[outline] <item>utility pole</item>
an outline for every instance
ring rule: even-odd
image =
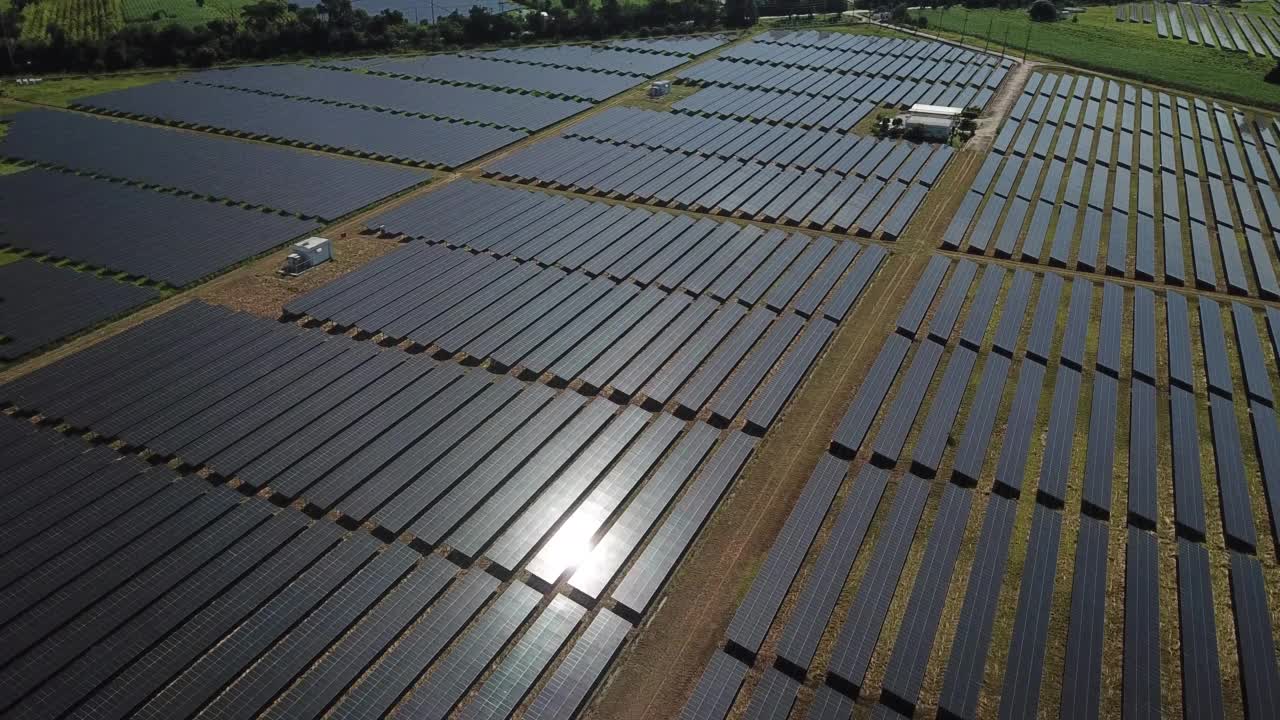
[[[1006,30],[1002,44],[1001,53],[1002,57],[1006,56],[1007,47],[1009,30],[1009,27],[1006,23]]]
[[[1031,29],[1031,23],[1028,24],[1026,40],[1024,44],[1024,52],[1022,58],[1022,62],[1025,63],[1029,46],[1029,40]]]
[[[991,32],[993,24],[994,16],[989,20],[989,25],[988,30],[984,38],[984,53],[988,51],[990,41],[991,37]]]
[[[966,9],[964,20],[962,27],[962,31],[960,41],[963,46],[967,28],[967,24],[970,14],[968,10]]]

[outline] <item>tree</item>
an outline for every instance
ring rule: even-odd
[[[1028,11],[1030,19],[1037,22],[1052,22],[1058,20],[1058,12],[1056,7],[1051,0],[1036,0],[1030,6]]]
[[[749,27],[754,25],[758,18],[758,13],[754,0],[724,0],[724,24],[728,27]]]
[[[1265,77],[1265,81],[1275,84],[1280,84],[1280,61],[1278,61],[1276,67],[1271,70]]]
[[[287,4],[282,0],[259,0],[258,2],[244,6],[241,10],[241,14],[248,26],[259,32],[263,32],[277,25],[288,11]]]

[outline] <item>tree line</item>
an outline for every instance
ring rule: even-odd
[[[47,38],[29,39],[22,34],[22,7],[35,0],[13,0],[11,6],[0,12],[0,38],[6,48],[0,51],[0,73],[90,72],[177,66],[206,67],[222,62],[366,52],[447,50],[465,47],[592,39],[621,35],[639,36],[694,32],[754,24],[754,0],[730,0],[722,5],[718,0],[633,0],[624,5],[618,0],[531,0],[526,10],[498,14],[479,6],[430,21],[412,22],[397,10],[371,14],[345,0],[322,0],[312,8],[288,3],[284,0],[260,0],[241,9],[240,17],[193,26],[158,22],[131,24],[102,38],[75,40],[55,24],[47,27]]]

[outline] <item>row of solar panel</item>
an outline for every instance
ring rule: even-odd
[[[1280,25],[1275,18],[1251,13],[1238,13],[1227,10],[1219,11],[1217,7],[1154,3],[1157,36],[1163,38],[1186,39],[1190,44],[1246,52],[1252,50],[1255,55],[1266,58],[1280,58]],[[1144,17],[1148,15],[1152,8],[1149,4],[1144,10]]]
[[[797,31],[775,30],[756,35],[752,42],[796,47],[797,46],[836,49],[848,49],[864,47],[883,54],[894,54],[936,58],[940,57],[961,58],[971,58],[970,53],[986,59],[989,64],[1007,69],[1015,66],[1017,62],[999,53],[984,52],[980,54],[951,44],[912,38],[899,38],[887,43],[871,43],[865,35],[820,31]]]
[[[960,65],[980,64],[1008,68],[1013,64],[994,54],[969,50],[952,44],[929,40],[880,37],[856,34],[820,46],[780,42],[774,37],[763,35],[725,51],[719,57],[746,62],[820,68],[849,72],[878,72],[902,60],[941,60]]]
[[[155,290],[33,260],[17,260],[0,266],[0,359],[13,360],[65,337],[82,331],[149,302],[159,296]]]
[[[571,68],[644,77],[652,77],[663,73],[688,61],[687,57],[650,53],[637,53],[629,50],[604,46],[561,45],[544,47],[507,48],[489,51],[474,51],[463,53],[465,56],[516,63],[562,68]]]
[[[528,136],[520,131],[395,114],[268,96],[262,94],[173,81],[146,85],[80,99],[73,104],[75,108],[152,120],[199,129],[355,155],[422,165],[456,167]]]
[[[611,40],[597,44],[603,47],[629,50],[635,52],[650,52],[691,56],[700,55],[730,42],[735,38],[731,35],[712,34],[696,36],[676,36]]]
[[[185,82],[237,89],[258,91],[283,97],[343,104],[363,109],[410,114],[447,120],[457,120],[527,131],[536,131],[590,108],[590,102],[408,80],[306,65],[270,65],[206,71],[189,76]]]
[[[402,544],[381,545],[370,536],[202,481],[8,418],[0,435],[4,472],[27,484],[6,484],[7,509],[23,509],[4,530],[7,552],[0,556],[0,591],[6,599],[3,613],[5,712],[15,718],[227,717],[376,716],[443,716],[456,708],[467,718],[500,718],[527,702],[526,717],[559,718],[572,716],[607,669],[632,626],[607,609],[593,614],[562,595],[550,598],[518,581],[507,584],[480,570],[464,571],[438,555],[421,555]]]
[[[572,566],[565,562],[565,541],[578,550],[603,528],[612,512],[598,513],[600,502],[617,508],[652,470],[669,485],[658,508],[648,508],[644,527],[602,547],[591,562],[576,565],[574,587],[596,599],[623,566],[647,530],[723,434],[709,425],[597,399],[395,351],[380,351],[370,344],[197,305],[164,316],[126,338],[112,341],[0,391],[8,402],[69,427],[82,428],[214,474],[377,526],[390,538],[407,532],[426,545],[447,544],[456,555],[484,557],[511,572],[526,566],[550,587]],[[782,366],[751,407],[767,408],[785,402],[818,355],[802,341]],[[184,357],[181,324],[198,320],[210,329],[192,337],[220,351],[213,359]],[[712,457],[746,455],[755,439],[732,430]],[[558,521],[590,491],[595,499],[557,536]],[[636,614],[643,612],[656,586],[626,604]]]
[[[422,171],[231,140],[59,111],[31,110],[10,117],[7,134],[0,141],[0,155],[11,159],[52,166],[179,191],[208,198],[285,211],[306,218],[315,217],[330,221],[429,180],[429,175]]]
[[[856,166],[868,172],[865,179],[853,171],[848,175],[791,169],[746,162],[562,138],[545,141],[488,165],[484,174],[515,182],[540,184],[659,205],[731,216],[869,236],[877,234],[888,241],[900,236],[951,155],[950,149],[934,150],[933,146],[904,143],[872,149]]]
[[[995,91],[904,81],[871,79],[860,92],[856,104],[837,98],[814,97],[782,91],[743,89],[717,86],[706,87],[674,104],[672,109],[682,112],[806,127],[850,129],[880,106],[908,107],[918,103],[966,107],[985,107]]]
[[[687,417],[705,411],[725,424],[746,408],[746,423],[758,431],[768,429],[860,294],[884,256],[883,251],[820,239],[809,245],[756,234],[741,239],[762,246],[760,276],[752,272],[742,290],[755,296],[757,286],[768,291],[761,306],[751,311],[741,304],[638,286],[556,269],[527,270],[513,262],[436,246],[416,246],[289,305],[286,310],[391,338],[405,337],[442,355],[463,355],[471,362],[488,361],[492,369],[516,368],[523,377],[547,376],[557,384],[580,381],[583,391],[607,390],[608,396],[622,400],[638,397],[650,408],[668,407]]]
[[[684,152],[711,157],[748,161],[868,177],[891,155],[898,153],[905,144],[881,138],[790,127],[624,108],[611,108],[569,128],[564,136],[606,141],[616,144]],[[949,147],[934,145],[932,154],[918,147],[911,160],[928,157],[920,169],[922,183],[932,186],[937,179],[937,173],[952,153]]]
[[[902,67],[887,68],[893,75],[882,74],[871,68],[864,72],[837,73],[826,69],[792,68],[770,65],[759,65],[716,59],[682,71],[676,78],[688,84],[715,85],[743,88],[785,91],[797,94],[845,99],[858,99],[881,78],[949,86],[971,86],[976,89],[995,89],[1007,74],[1006,70],[980,64],[969,66],[946,60],[916,60]]]
[[[942,247],[1060,266],[1073,264],[1080,269],[1186,284],[1186,251],[1189,247],[1193,279],[1199,287],[1220,288],[1215,256],[1220,258],[1224,275],[1222,287],[1233,293],[1280,297],[1267,236],[1280,232],[1280,204],[1267,163],[1280,174],[1280,150],[1266,125],[1257,133],[1242,115],[1235,118],[1244,140],[1237,143],[1229,114],[1221,108],[1142,90],[1127,85],[1122,102],[1120,85],[1109,80],[1105,97],[1101,78],[1034,74],[941,240]],[[1218,161],[1220,151],[1230,171],[1225,176]],[[1157,257],[1162,258],[1162,272],[1156,270]],[[1138,207],[1130,208],[1131,193]]]
[[[452,54],[402,58],[386,57],[373,60],[345,60],[323,61],[324,66],[347,70],[359,70],[369,74],[413,79],[432,80],[445,83],[530,92],[598,102],[623,92],[641,82],[639,77],[565,68],[551,68],[462,55]]]
[[[316,223],[272,212],[265,212],[84,176],[43,169],[31,169],[0,177],[0,213],[6,220],[0,231],[0,245],[58,259],[65,259],[181,287],[317,229]]]
[[[842,266],[826,265],[815,275],[815,269],[830,248],[843,246],[820,239],[824,254],[814,259],[810,236],[772,231],[704,218],[678,215],[470,181],[459,181],[370,219],[366,225],[386,235],[401,235],[521,260],[531,260],[573,271],[670,289],[681,288],[692,295],[709,295],[720,302],[733,298],[750,307],[762,301],[777,312],[795,298],[795,310],[803,316],[812,316],[835,283],[839,285],[825,308],[826,314],[838,323],[884,255],[884,250],[867,248],[868,265],[856,264],[856,272],[841,281]],[[850,250],[841,250],[831,257],[842,257]],[[293,303],[285,308],[303,310]]]
[[[937,704],[952,717],[975,716],[1001,591],[1021,496],[1034,506],[1002,690],[987,689],[1008,716],[1027,716],[1039,707],[1068,476],[1081,476],[1081,509],[1062,684],[1062,707],[1073,716],[1097,717],[1105,687],[1122,687],[1124,706],[1139,715],[1161,708],[1160,625],[1157,544],[1155,534],[1158,462],[1154,293],[1140,288],[1133,291],[1132,375],[1121,368],[1126,294],[1122,287],[1104,282],[1095,361],[1087,371],[1082,364],[1097,286],[1080,278],[1072,282],[1065,326],[1057,327],[1065,282],[1055,274],[1042,275],[1034,311],[1027,313],[1036,277],[1019,269],[1006,289],[1007,270],[988,265],[973,293],[974,264],[932,259],[834,436],[833,453],[820,460],[729,628],[725,653],[716,654],[686,707],[685,717],[724,717],[732,707],[756,653],[776,657],[748,703],[789,707],[810,668],[854,562],[871,552],[844,622],[827,652],[826,681],[809,715],[835,708],[847,712],[860,693],[877,646],[890,653],[880,695],[884,715],[907,716],[918,702],[943,610],[951,603],[960,619]],[[1184,698],[1195,716],[1222,716],[1223,693],[1213,616],[1215,603],[1203,544],[1204,502],[1199,462],[1202,453],[1214,453],[1231,567],[1233,615],[1240,634],[1239,671],[1254,683],[1243,690],[1246,712],[1261,712],[1280,695],[1273,636],[1253,529],[1255,521],[1242,456],[1219,304],[1204,299],[1201,320],[1213,450],[1200,447],[1197,415],[1206,395],[1191,389],[1192,353],[1185,299],[1171,292],[1167,298],[1172,452],[1178,529],[1178,574]],[[1108,529],[1117,438],[1129,438],[1124,677],[1102,674],[1102,641],[1107,605]],[[1235,303],[1237,355],[1248,376],[1253,428],[1261,446],[1280,429],[1269,402],[1273,356],[1264,357],[1255,311]],[[935,476],[950,438],[957,438],[950,470],[896,640],[880,637],[890,601],[895,594]],[[963,601],[949,593],[979,478],[994,477]],[[1047,373],[1057,375],[1035,495],[1021,493]],[[844,457],[862,463],[816,560],[805,560],[850,468]],[[805,586],[797,590],[774,647],[762,647],[802,567],[811,562]],[[1071,467],[1081,398],[1091,397],[1083,468]],[[929,389],[937,387],[906,467],[897,459]],[[963,432],[952,430],[981,356],[986,356]],[[1269,497],[1280,475],[1270,450],[1259,450],[1260,477]],[[864,545],[891,476],[898,480],[872,548]],[[1129,380],[1132,397],[1127,437],[1117,420],[1120,378]],[[950,340],[966,296],[971,296],[958,343]],[[1013,364],[1020,366],[1011,401],[1002,401]],[[938,380],[938,361],[950,345],[950,360]],[[1273,352],[1280,314],[1270,313]],[[999,447],[993,477],[983,467]],[[927,335],[918,332],[925,317],[932,317]],[[878,415],[892,391],[886,416]]]

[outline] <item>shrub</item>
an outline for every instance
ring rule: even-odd
[[[1057,20],[1058,16],[1058,12],[1056,6],[1049,0],[1036,0],[1030,6],[1028,11],[1030,19],[1037,22],[1051,22]]]

